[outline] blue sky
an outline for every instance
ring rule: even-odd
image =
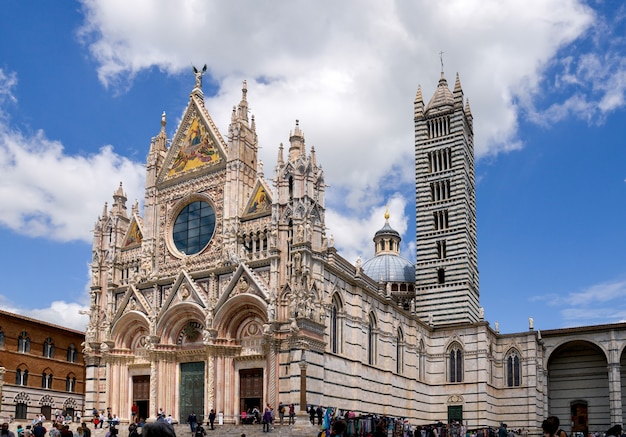
[[[143,197],[144,165],[151,138],[159,132],[161,112],[166,111],[170,138],[174,134],[194,83],[191,66],[209,66],[203,82],[207,107],[224,135],[233,105],[239,102],[242,79],[247,80],[249,105],[256,118],[266,179],[271,180],[279,143],[286,143],[297,119],[327,176],[327,225],[341,254],[350,261],[373,256],[372,236],[384,223],[383,213],[388,204],[393,227],[403,235],[402,255],[415,262],[415,223],[412,102],[419,84],[426,101],[433,95],[440,73],[440,51],[447,80],[452,87],[457,71],[474,116],[481,299],[487,320],[504,332],[525,331],[532,315],[536,330],[626,321],[626,8],[621,2],[559,0],[513,1],[289,1],[185,2],[101,0],[56,2],[8,0],[0,17],[0,242],[0,308],[83,330],[87,319],[78,313],[88,301],[91,228],[121,180],[131,203]]]

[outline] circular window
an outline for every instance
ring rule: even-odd
[[[186,255],[192,255],[200,252],[209,242],[213,234],[215,227],[215,213],[213,209],[207,202],[200,201],[196,201],[186,206],[178,215],[175,221],[173,229],[173,241],[177,250]]]

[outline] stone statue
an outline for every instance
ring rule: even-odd
[[[271,300],[268,306],[268,318],[270,321],[274,321],[275,320],[275,316],[276,306],[274,301],[272,300]]]
[[[202,87],[202,76],[206,73],[207,69],[207,65],[205,64],[202,70],[198,70],[194,65],[193,68],[194,73],[196,82],[195,83],[195,87],[201,89]]]
[[[533,330],[534,328],[534,320],[532,316],[530,317],[529,318],[529,330]]]

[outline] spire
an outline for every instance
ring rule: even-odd
[[[126,204],[127,198],[123,190],[122,182],[120,182],[120,185],[116,191],[113,195],[114,202],[113,203],[111,213],[114,215],[119,215],[127,218],[126,210],[127,210]]]
[[[299,120],[296,120],[296,125],[294,131],[290,133],[290,138],[289,159],[291,162],[295,161],[305,154],[304,139],[303,133],[300,129],[299,124]]]
[[[387,223],[388,223],[390,216],[389,212],[388,205],[386,205],[386,210],[384,216],[385,219]]]
[[[311,163],[313,167],[315,167],[317,166],[316,161],[315,149],[313,145],[311,148],[311,155],[310,153],[311,159]]]
[[[284,165],[284,161],[283,152],[284,148],[283,143],[280,143],[278,153],[277,161],[277,165],[280,166]]]
[[[421,85],[418,85],[418,87],[414,102],[414,117],[417,118],[418,116],[422,116],[424,111],[424,104],[422,94]]]
[[[238,109],[237,117],[242,120],[248,121],[248,113],[247,90],[247,84],[246,80],[243,81],[242,90],[242,98],[239,104]]]
[[[453,95],[454,95],[455,107],[456,105],[459,109],[463,107],[463,93],[461,85],[460,80],[459,74],[457,72],[455,83]]]
[[[101,217],[104,221],[108,216],[108,204],[106,201],[104,204],[103,212],[102,213],[102,217]]]
[[[439,109],[434,112],[441,112],[451,110],[453,109],[455,101],[454,95],[452,93],[449,88],[443,70],[441,74],[436,91],[428,104],[424,112],[427,113],[434,109]]]
[[[132,207],[131,214],[135,215],[139,213],[139,203],[137,199],[135,199],[135,202],[134,202]]]

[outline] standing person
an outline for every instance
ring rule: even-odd
[[[318,425],[322,425],[323,417],[323,410],[321,405],[319,405],[316,410],[316,414],[318,419]]]
[[[195,425],[197,421],[197,416],[196,416],[194,411],[193,411],[189,414],[188,418],[188,422],[190,426],[190,429],[192,433],[195,431]]]
[[[196,427],[195,430],[194,437],[205,437],[206,435],[206,433],[203,427],[202,426],[202,422],[198,422]],[[142,431],[142,435],[143,437],[143,433]]]
[[[9,430],[9,426],[8,422],[4,422],[1,426],[0,435],[2,437],[15,437],[15,433],[13,431]]]
[[[137,402],[133,402],[131,409],[132,422],[135,423],[137,422],[138,416],[138,410],[139,412],[138,405],[135,403]]]
[[[311,424],[314,425],[315,420],[316,410],[314,406],[312,404],[309,409],[309,415]]]
[[[270,430],[270,426],[272,418],[270,409],[267,406],[263,415],[262,421],[263,427],[263,432],[269,432]]]
[[[213,430],[214,430],[214,423],[216,416],[215,410],[213,409],[210,410],[209,419],[210,429]]]
[[[279,417],[279,421],[280,425],[283,425],[284,418],[286,410],[285,405],[281,402],[280,402],[278,407]]]
[[[295,424],[295,408],[293,403],[289,405],[289,424]]]

